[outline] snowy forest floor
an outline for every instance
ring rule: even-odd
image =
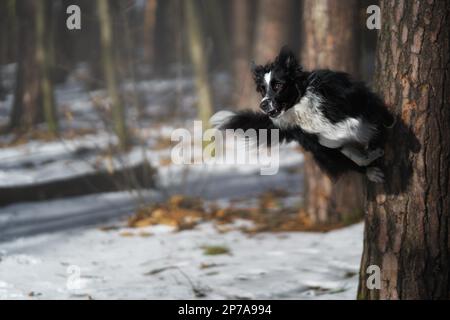
[[[13,135],[0,136],[0,187],[22,186],[68,178],[102,169],[111,170],[148,160],[156,170],[156,189],[142,192],[114,192],[35,202],[14,203],[0,208],[0,299],[304,299],[355,299],[362,245],[363,228],[362,223],[329,232],[286,232],[297,228],[261,228],[260,221],[235,217],[220,224],[204,217],[188,228],[181,228],[172,220],[161,224],[141,223],[140,228],[131,228],[129,223],[143,203],[147,206],[166,202],[175,195],[200,198],[204,205],[227,209],[257,210],[261,207],[291,220],[302,204],[302,154],[294,144],[280,147],[280,170],[276,175],[262,176],[258,165],[174,165],[170,160],[170,136],[175,128],[190,128],[195,115],[195,101],[192,81],[188,79],[143,81],[134,86],[125,83],[123,91],[138,90],[144,108],[140,114],[130,106],[127,120],[139,142],[125,154],[118,154],[113,151],[117,143],[104,119],[109,114],[103,91],[86,91],[74,75],[66,84],[58,87],[56,95],[64,135],[71,139],[18,139]],[[6,123],[13,99],[10,93],[0,105],[0,124]],[[226,95],[227,82],[225,77],[219,75],[212,81],[217,95]],[[243,230],[259,230],[250,233]],[[73,132],[89,133],[80,135]]]
[[[92,227],[22,238],[1,244],[0,257],[0,299],[200,299],[355,299],[362,241],[362,224],[326,233],[261,233],[251,236],[239,231],[219,232],[209,223],[204,223],[194,229],[175,232],[169,226],[152,226],[137,230],[125,228],[107,231]],[[224,249],[222,254],[211,255],[206,249],[214,246]]]

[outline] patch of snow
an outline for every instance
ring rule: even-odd
[[[124,229],[105,231],[94,229],[80,229],[19,239],[0,244],[3,252],[0,264],[0,299],[218,299],[356,299],[359,264],[361,258],[363,225],[359,224],[329,233],[266,233],[249,236],[238,231],[220,233],[208,222],[192,230],[173,232],[170,227],[157,226],[140,229]],[[204,255],[202,245],[221,245],[230,249],[230,254],[210,256]],[[195,292],[202,292],[203,297],[198,297]],[[129,232],[128,236],[120,235],[125,231]]]

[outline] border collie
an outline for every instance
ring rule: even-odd
[[[356,171],[367,175],[370,181],[380,183],[384,182],[384,174],[378,167],[370,164],[384,155],[383,151],[386,129],[393,126],[394,118],[388,111],[381,98],[368,89],[364,83],[353,81],[348,74],[329,70],[304,71],[293,54],[287,47],[283,47],[274,61],[263,66],[252,66],[257,91],[263,96],[260,105],[261,112],[249,111],[230,112],[221,110],[211,118],[211,123],[220,130],[233,129],[256,129],[278,129],[280,141],[297,141],[307,151],[311,152],[319,167],[334,179],[349,171]]]

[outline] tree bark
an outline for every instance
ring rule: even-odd
[[[384,185],[369,185],[363,256],[361,266],[358,299],[450,299],[450,250],[448,233],[450,212],[450,51],[450,11],[447,1],[431,0],[427,1],[381,0],[382,21],[377,52],[376,82],[378,90],[397,117],[397,123],[390,133],[384,156],[386,181]],[[367,286],[367,268],[371,265],[379,266],[381,273],[381,288],[369,290]]]
[[[292,4],[292,0],[262,0],[258,2],[258,11],[255,34],[255,45],[253,55],[255,63],[264,64],[273,60],[278,53],[281,47],[287,43],[289,37],[290,23]],[[250,68],[250,60],[245,67],[246,74],[241,86],[241,95],[242,99],[237,100],[239,108],[249,108],[258,110],[261,98],[256,91]]]
[[[347,72],[353,75],[358,74],[358,32],[357,28],[358,14],[358,5],[356,0],[337,1],[333,0],[304,0],[303,8],[304,38],[301,56],[301,61],[306,70],[325,68]],[[336,182],[331,181],[318,167],[310,154],[305,154],[304,168],[305,196],[305,211],[312,223],[317,224],[338,223],[336,222],[350,223],[362,217],[364,210],[364,188],[363,177],[353,173],[342,177]]]
[[[304,24],[304,39],[302,47],[302,61],[303,65],[306,69],[323,68],[329,68],[335,70],[344,71],[354,75],[359,71],[357,62],[358,54],[357,28],[358,16],[358,2],[355,0],[337,1],[333,0],[304,0],[303,10]]]

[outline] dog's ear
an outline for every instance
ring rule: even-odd
[[[255,62],[252,61],[251,64],[251,71],[255,80],[261,79],[264,78],[264,74],[266,73],[266,67],[261,65],[256,65]]]
[[[281,49],[276,59],[276,63],[281,66],[285,67],[286,69],[291,70],[295,69],[298,67],[298,63],[297,59],[295,55],[290,48],[286,45],[281,48]]]
[[[269,67],[268,65],[265,66],[261,65],[257,65],[253,62],[252,61],[251,69],[256,87],[256,91],[264,95],[264,77]]]
[[[252,73],[253,74],[254,74],[257,67],[258,67],[254,61],[251,61],[250,65],[250,69]]]

